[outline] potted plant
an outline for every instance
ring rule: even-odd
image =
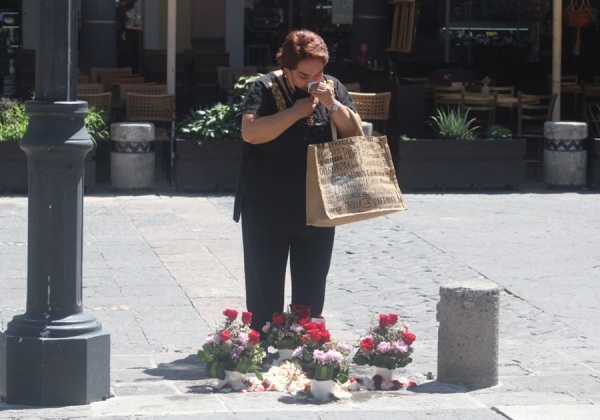
[[[226,309],[222,312],[225,317],[223,324],[217,326],[215,330],[209,333],[202,348],[198,352],[198,356],[201,362],[205,363],[207,376],[211,378],[218,378],[218,388],[231,388],[239,390],[246,389],[248,385],[245,376],[248,372],[254,372],[259,380],[263,380],[259,370],[259,364],[264,356],[264,351],[259,344],[260,334],[249,327],[253,314],[249,312],[243,312],[238,321],[238,311],[233,309]]]
[[[581,47],[581,36],[580,32],[582,27],[587,27],[597,20],[597,12],[591,5],[589,0],[570,0],[569,4],[564,11],[568,26],[576,28],[576,39],[573,54],[577,56],[580,55]]]
[[[525,163],[526,143],[524,139],[515,139],[506,135],[506,129],[500,130],[499,126],[492,126],[484,138],[478,138],[477,127],[474,119],[469,119],[468,110],[462,113],[457,107],[443,109],[439,109],[437,116],[432,117],[431,124],[438,137],[434,139],[398,140],[397,145],[398,155],[394,162],[400,186],[406,188],[494,188],[510,186],[516,188],[525,178]]]
[[[381,380],[392,381],[395,368],[403,368],[412,362],[411,355],[413,351],[411,347],[412,343],[416,340],[416,335],[408,330],[407,326],[398,324],[399,315],[392,313],[387,314],[380,314],[378,322],[373,321],[371,326],[364,336],[360,337],[358,349],[353,358],[353,362],[359,365],[368,365],[373,367],[373,377],[379,375]]]
[[[177,126],[176,158],[175,169],[178,188],[185,189],[231,189],[235,188],[242,153],[240,124],[236,117],[240,105],[246,92],[254,80],[261,75],[241,77],[234,87],[234,97],[230,103],[217,103],[211,107],[192,110],[185,115],[179,122]]]
[[[262,327],[262,331],[265,337],[264,343],[265,347],[271,346],[278,350],[278,358],[274,363],[275,367],[285,360],[291,360],[293,351],[300,345],[302,337],[305,333],[304,325],[311,321],[310,306],[291,303],[289,312],[275,313],[272,316],[272,320],[268,322]]]
[[[20,191],[26,191],[28,187],[28,166],[27,155],[20,147],[19,143],[28,125],[28,118],[25,112],[25,104],[19,101],[4,98],[0,100],[0,188],[9,191],[15,190]],[[99,141],[108,138],[108,133],[106,125],[101,116],[93,107],[85,119],[85,126],[95,144]],[[86,155],[84,182],[84,187],[89,190],[95,185],[95,148]]]
[[[332,341],[330,335],[323,322],[311,322],[304,324],[305,331],[301,339],[301,344],[293,351],[292,360],[297,367],[301,369],[310,380],[311,393],[313,397],[320,400],[329,399],[334,390],[335,380],[343,384],[348,380],[349,368],[347,358],[350,352],[350,347],[343,343]]]

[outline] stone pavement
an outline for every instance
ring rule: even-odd
[[[86,406],[55,408],[17,407],[0,402],[0,419],[167,419],[368,419],[600,419],[600,214],[600,197],[595,193],[550,191],[534,185],[513,193],[405,193],[409,211],[338,228],[324,315],[333,336],[353,344],[368,326],[372,313],[396,311],[417,335],[413,362],[402,374],[420,384],[414,391],[367,392],[353,394],[351,400],[322,404],[299,400],[283,393],[216,393],[195,355],[211,325],[221,319],[224,307],[244,309],[244,285],[240,226],[231,220],[232,195],[184,194],[165,188],[147,195],[120,195],[101,188],[85,198],[84,251],[84,304],[87,311],[95,314],[112,337],[111,380],[113,398]],[[471,279],[490,279],[505,288],[501,296],[500,385],[488,389],[470,390],[425,379],[428,372],[436,373],[437,339],[436,307],[440,283]],[[0,329],[15,315],[24,312],[27,252],[27,198],[20,196],[0,196]]]

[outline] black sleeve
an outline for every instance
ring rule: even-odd
[[[245,114],[254,114],[264,116],[272,114],[271,96],[272,96],[270,89],[263,80],[256,80],[251,85],[237,113],[238,118]]]

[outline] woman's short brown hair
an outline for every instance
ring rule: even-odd
[[[296,30],[289,33],[283,43],[276,55],[276,59],[279,66],[295,70],[299,62],[305,59],[318,59],[322,60],[324,65],[328,63],[329,56],[327,47],[324,41],[320,36],[313,32],[308,30]]]

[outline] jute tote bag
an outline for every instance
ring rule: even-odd
[[[307,225],[323,227],[337,226],[385,215],[407,209],[399,187],[386,137],[364,136],[355,113],[350,112],[361,133],[360,136],[338,139],[334,123],[331,124],[334,141],[319,144],[309,145],[307,157],[306,203]]]

